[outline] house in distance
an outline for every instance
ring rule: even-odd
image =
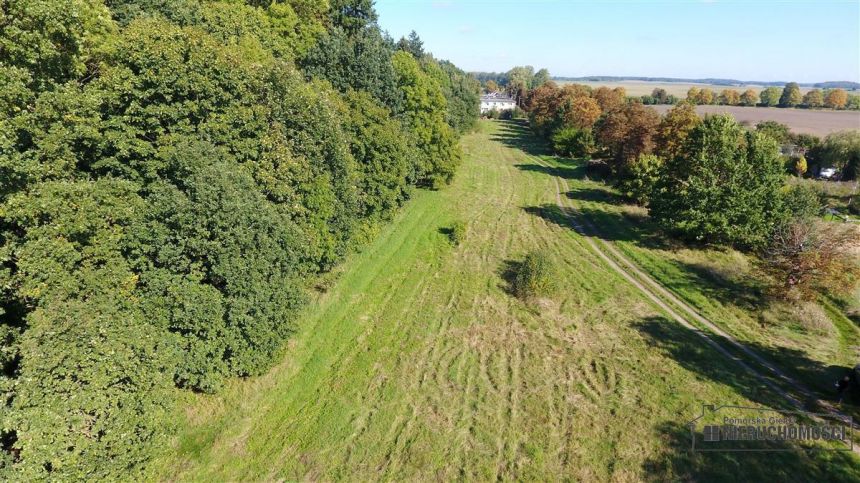
[[[494,109],[499,112],[507,110],[513,110],[516,106],[515,100],[504,93],[491,92],[481,96],[480,101],[480,111],[482,115]]]

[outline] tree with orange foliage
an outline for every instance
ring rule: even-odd
[[[757,104],[759,97],[755,90],[751,89],[747,89],[740,97],[740,104],[744,106],[754,106]]]
[[[578,96],[562,105],[563,111],[562,117],[564,126],[572,126],[577,128],[590,130],[598,119],[602,113],[599,104],[592,97]]]
[[[837,88],[828,91],[825,96],[824,101],[824,105],[829,108],[836,109],[843,109],[846,105],[848,98],[847,93],[842,89]]]
[[[621,172],[626,164],[635,160],[642,154],[650,154],[654,147],[654,135],[660,122],[660,115],[652,108],[646,107],[638,102],[632,102],[620,108],[608,112],[596,127],[596,134],[600,143],[607,148],[612,157],[611,168],[617,173]]]
[[[714,93],[711,89],[703,88],[698,93],[697,103],[703,105],[709,105],[714,103],[715,97]]]
[[[740,104],[740,94],[736,90],[730,89],[725,89],[720,93],[719,100],[720,104],[733,106]]]
[[[586,85],[578,84],[567,84],[562,87],[563,95],[567,97],[573,98],[578,97],[592,97],[592,88]]]
[[[608,112],[619,108],[625,104],[626,100],[626,91],[622,88],[610,89],[604,86],[602,86],[593,91],[593,97],[596,101],[603,112]]]
[[[527,104],[527,109],[529,112],[530,124],[533,130],[539,135],[546,137],[552,132],[556,119],[560,97],[560,90],[554,82],[550,81],[533,90],[529,94]]]
[[[655,143],[655,150],[658,155],[665,159],[671,159],[681,154],[683,145],[691,131],[701,122],[701,118],[697,115],[694,104],[685,101],[678,104],[668,111],[661,120],[657,128],[654,139]]]
[[[699,104],[700,89],[694,86],[689,88],[686,97],[686,101],[690,102],[694,104]]]

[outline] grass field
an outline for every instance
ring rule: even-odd
[[[711,105],[700,105],[695,108],[700,115],[728,113],[734,116],[739,122],[753,125],[762,121],[776,121],[788,125],[794,133],[806,133],[824,136],[830,133],[843,130],[860,130],[860,111],[841,111],[796,109]],[[662,114],[669,110],[673,106],[663,105],[650,106]]]
[[[700,89],[707,88],[718,94],[725,89],[732,89],[742,92],[752,88],[757,94],[764,88],[759,85],[729,86],[697,83],[630,81],[618,81],[614,82],[598,81],[593,82],[589,81],[559,81],[558,84],[574,83],[587,85],[593,88],[604,86],[611,88],[620,87],[624,87],[628,95],[633,96],[651,95],[655,88],[661,88],[666,90],[668,94],[681,98],[685,98],[688,91],[691,87],[696,87]],[[801,87],[801,92],[805,93],[812,89],[805,87]]]
[[[731,331],[775,358],[785,348],[780,362],[791,368],[789,356],[801,357],[792,371],[810,381],[845,362],[842,344],[859,339],[856,321],[841,318],[841,306],[824,315],[818,333],[795,327],[764,326],[750,318],[754,310],[744,306],[745,258],[733,252],[676,249],[651,241],[636,221],[641,214],[619,202],[612,191],[587,177],[582,163],[545,156],[519,124],[485,121],[463,140],[465,159],[452,186],[436,192],[420,191],[371,245],[341,266],[338,279],[307,308],[280,364],[264,376],[231,383],[220,395],[191,395],[174,445],[152,467],[152,479],[165,480],[550,480],[706,480],[765,479],[777,481],[860,480],[860,465],[856,455],[833,452],[763,453],[690,453],[688,423],[706,403],[785,407],[780,397],[687,329],[674,322],[607,264],[572,227],[557,216],[560,178],[567,197],[608,234],[605,238]],[[561,291],[553,298],[525,303],[511,296],[507,279],[527,252],[544,248],[560,268]],[[467,223],[466,240],[454,248],[444,231],[460,220]]]

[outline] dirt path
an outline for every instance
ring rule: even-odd
[[[684,327],[690,330],[719,352],[736,363],[789,403],[792,407],[802,411],[807,410],[804,399],[830,415],[847,421],[851,419],[828,402],[817,398],[812,391],[786,374],[754,351],[721,329],[715,324],[641,270],[636,264],[614,247],[612,243],[600,238],[599,231],[577,208],[570,199],[566,201],[562,194],[562,188],[565,192],[571,190],[566,180],[557,173],[555,169],[535,156],[531,156],[534,161],[541,166],[552,170],[556,189],[556,202],[565,217],[579,234],[583,235],[588,245],[615,271],[633,285],[662,310]],[[767,369],[801,396],[803,400],[779,387],[752,366],[717,342],[683,315],[676,308],[709,330],[724,339],[733,347]],[[860,446],[852,445],[852,450],[860,455]]]

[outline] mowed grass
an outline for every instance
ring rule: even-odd
[[[636,480],[765,478],[779,480],[859,479],[857,459],[844,453],[690,454],[688,421],[700,412],[702,403],[779,406],[776,397],[685,329],[661,315],[635,289],[607,268],[574,231],[546,216],[557,196],[554,181],[521,146],[525,134],[512,123],[484,122],[463,140],[465,159],[452,186],[436,192],[420,191],[370,246],[341,266],[339,279],[306,310],[280,364],[263,377],[233,382],[219,395],[194,395],[180,418],[180,433],[166,455],[152,465],[152,480],[492,480],[501,479]],[[559,267],[559,294],[524,304],[509,293],[510,270],[527,252],[543,249]],[[446,230],[459,220],[468,221],[465,239],[453,247]]]
[[[860,359],[860,290],[839,299],[822,297],[815,301],[783,302],[768,296],[769,281],[762,277],[756,258],[729,248],[683,245],[660,235],[659,228],[648,218],[647,209],[626,203],[616,190],[602,181],[588,178],[585,161],[566,159],[545,155],[539,145],[523,145],[530,149],[565,179],[566,197],[597,226],[601,237],[611,241],[628,257],[664,286],[671,290],[728,333],[814,391],[817,398],[833,401],[836,397],[834,383],[846,374]],[[860,407],[847,403],[841,408],[857,419],[860,415]],[[780,379],[772,381],[788,389]]]

